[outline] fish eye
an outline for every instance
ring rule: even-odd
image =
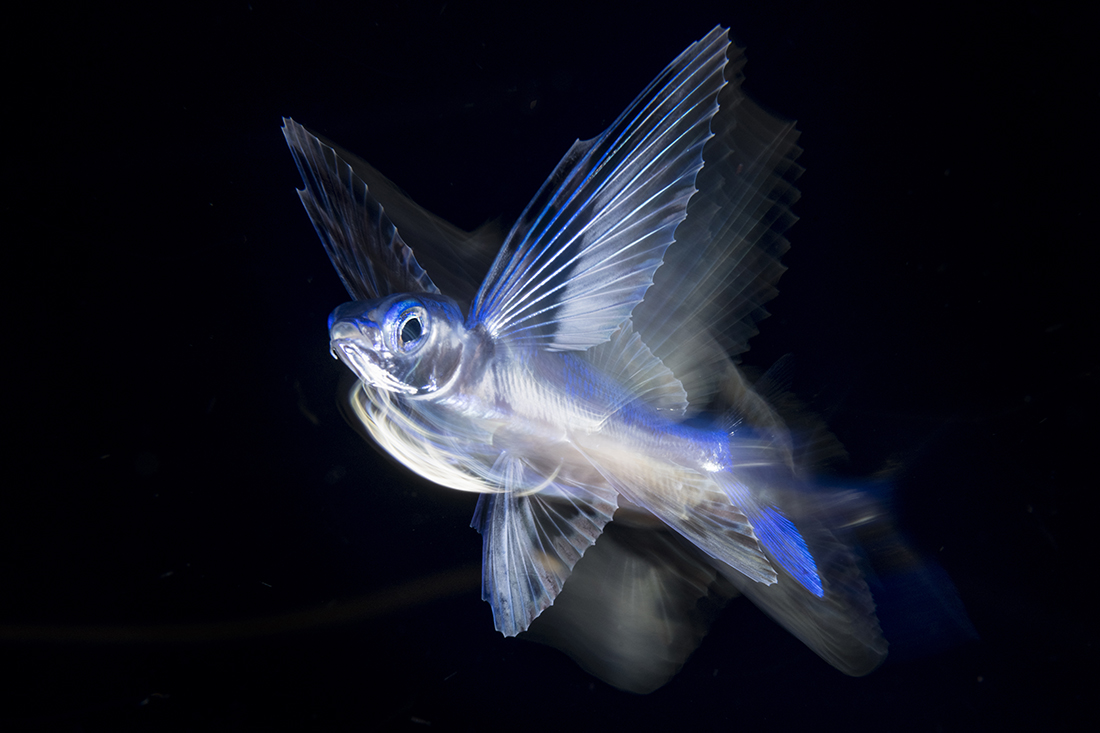
[[[404,321],[401,327],[400,337],[402,344],[408,344],[417,340],[423,335],[423,327],[420,319],[417,315],[413,315]]]
[[[418,303],[401,303],[400,311],[396,309],[396,315],[391,322],[391,341],[398,350],[407,351],[417,348],[427,334],[428,322],[427,312],[423,306]]]

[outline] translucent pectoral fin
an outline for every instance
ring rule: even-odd
[[[369,300],[400,292],[420,292],[439,293],[438,289],[418,262],[380,202],[364,181],[338,152],[289,118],[284,118],[283,133],[303,179],[304,188],[298,191],[300,198],[331,260],[350,295],[356,300]]]
[[[703,151],[704,166],[696,180],[697,191],[688,205],[686,220],[676,229],[676,241],[669,248],[645,298],[633,313],[635,327],[652,351],[681,379],[695,408],[704,408],[721,387],[721,380],[715,379],[727,358],[745,352],[759,322],[767,315],[766,305],[777,293],[777,282],[785,269],[780,260],[789,245],[783,233],[796,221],[791,209],[799,194],[794,185],[802,170],[796,161],[801,151],[794,123],[771,115],[747,97],[741,87],[745,62],[744,49],[731,49],[726,75],[729,82],[719,95],[720,110],[711,123],[712,134]]]
[[[728,40],[726,30],[717,28],[671,63],[603,134],[590,141],[575,143],[511,230],[477,296],[470,322],[484,325],[494,337],[554,350],[583,350],[607,340],[643,298],[679,224],[684,218],[697,174],[703,164],[702,149],[710,134],[710,120],[718,110],[717,95],[723,84]]]
[[[482,596],[492,607],[496,628],[506,636],[513,636],[525,630],[538,615],[553,603],[577,561],[596,540],[616,509],[614,492],[605,488],[564,485],[539,475],[519,458],[504,453],[497,466],[506,479],[505,492],[481,495],[471,525],[483,535],[483,573]],[[544,485],[545,491],[529,490]]]

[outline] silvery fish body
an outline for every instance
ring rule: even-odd
[[[473,524],[483,536],[483,590],[498,629],[509,636],[523,632],[564,649],[592,672],[623,689],[648,692],[673,675],[706,631],[697,604],[742,592],[844,673],[865,674],[887,654],[871,598],[844,530],[870,521],[874,512],[851,492],[821,493],[805,481],[802,460],[762,381],[750,388],[732,360],[744,351],[780,274],[800,166],[795,125],[768,115],[740,92],[742,54],[717,27],[673,61],[601,136],[574,144],[501,243],[489,227],[467,234],[417,207],[370,166],[285,119],[284,132],[305,182],[301,198],[353,301],[335,309],[329,321],[332,350],[360,379],[349,398],[355,414],[375,441],[402,464],[439,485],[481,493]]]

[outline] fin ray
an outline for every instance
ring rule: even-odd
[[[768,314],[763,306],[777,294],[776,283],[785,270],[779,259],[790,246],[783,233],[797,220],[790,210],[800,195],[794,184],[803,171],[796,161],[801,153],[795,122],[778,118],[754,103],[742,90],[744,49],[734,48],[725,72],[729,81],[719,95],[720,109],[712,121],[713,134],[703,149],[704,166],[696,180],[697,193],[690,200],[684,222],[676,229],[676,242],[670,246],[646,296],[632,317],[645,342],[684,384],[693,407],[702,408],[721,387],[722,377],[732,365],[731,358],[747,350],[749,340],[757,331],[756,324]]]
[[[765,492],[755,491],[731,472],[715,473],[715,479],[729,498],[730,502],[744,512],[752,526],[755,535],[776,563],[808,590],[820,598],[823,594],[821,581],[814,558],[799,530],[780,508],[767,500]],[[751,473],[750,469],[736,472],[741,476]]]
[[[590,349],[585,355],[586,361],[616,384],[623,385],[629,398],[641,400],[671,419],[682,417],[687,409],[687,396],[680,382],[652,353],[627,321],[613,334],[611,339]]]
[[[646,510],[708,555],[736,569],[756,582],[767,584],[774,583],[777,577],[776,571],[760,544],[749,519],[742,509],[732,504],[720,487],[708,477],[691,470],[676,470],[646,460],[640,455],[632,456],[632,460],[619,462],[614,466],[601,466],[595,455],[587,453],[588,460],[615,490],[633,504]]]
[[[300,198],[331,260],[350,295],[356,300],[369,300],[400,292],[416,292],[439,293],[438,288],[420,265],[380,203],[363,181],[335,151],[289,118],[284,118],[283,131],[305,185],[299,192]]]
[[[726,30],[717,28],[671,63],[639,96],[605,133],[593,140],[574,144],[513,227],[477,296],[469,324],[484,324],[496,339],[508,339],[552,350],[583,350],[607,340],[643,298],[695,190],[693,181],[702,165],[702,146],[710,134],[710,119],[717,110],[717,93],[725,82],[722,72],[728,40]]]
[[[521,488],[548,482],[521,459],[504,451],[494,470],[508,482],[503,493],[483,494],[479,499],[471,525],[483,535],[483,577],[482,596],[492,607],[495,627],[506,636],[514,636],[527,629],[531,622],[553,603],[576,563],[600,535],[616,509],[615,492],[595,487],[557,485],[545,495],[538,492],[524,493]]]

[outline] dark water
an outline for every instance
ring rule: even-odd
[[[155,4],[124,11],[54,9],[9,28],[9,73],[4,204],[7,251],[8,478],[0,499],[0,649],[10,676],[0,699],[0,728],[218,730],[522,727],[541,729],[752,727],[930,731],[1078,726],[1094,687],[1095,615],[1085,601],[1096,577],[1092,536],[1095,385],[1093,269],[1097,100],[1089,24],[1066,4],[914,4],[726,3],[640,14],[631,3],[593,15],[552,3],[537,10],[458,3],[355,4],[357,9],[259,2],[200,9]],[[293,192],[299,181],[278,126],[286,114],[366,158],[428,208],[465,227],[516,214],[575,138],[597,135],[669,60],[719,22],[748,47],[747,89],[767,107],[800,120],[806,172],[781,293],[745,361],[764,368],[788,352],[798,360],[794,388],[826,417],[851,454],[849,476],[893,468],[901,526],[952,578],[981,640],[889,662],[866,679],[842,677],[745,602],[733,602],[676,679],[650,697],[627,695],[594,680],[556,651],[498,635],[477,589],[481,539],[467,526],[476,498],[422,484],[377,454],[342,421],[335,402],[340,366],[327,355],[326,316],[345,294]]]

